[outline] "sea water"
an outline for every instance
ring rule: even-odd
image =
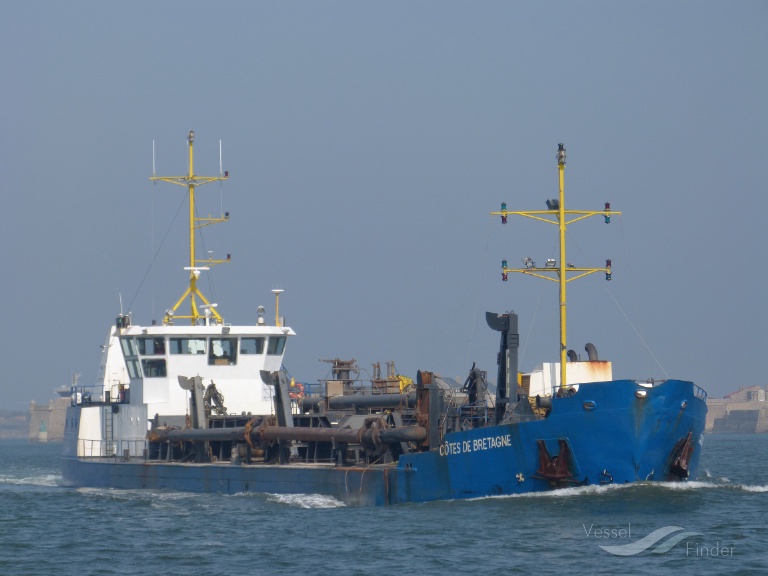
[[[700,469],[691,482],[675,484],[651,483],[568,488],[539,494],[370,508],[347,507],[333,498],[316,495],[222,494],[193,494],[170,491],[75,489],[62,484],[59,459],[60,445],[0,440],[0,575],[99,575],[152,574],[174,575],[243,574],[367,575],[372,574],[646,574],[654,576],[688,574],[768,574],[768,435],[706,435]]]

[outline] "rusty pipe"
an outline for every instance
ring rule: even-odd
[[[264,440],[270,441],[283,440],[294,440],[310,442],[328,442],[332,441],[351,444],[373,443],[375,434],[378,434],[380,441],[386,443],[395,443],[413,441],[419,442],[426,439],[426,429],[419,426],[413,426],[387,429],[373,428],[363,428],[356,430],[351,429],[290,427],[267,426],[255,432]]]
[[[408,394],[355,394],[343,396],[332,396],[327,398],[327,403],[328,409],[369,408],[394,408],[402,406],[411,408],[416,406],[417,402],[416,392]],[[305,411],[317,409],[322,402],[326,400],[325,398],[311,397],[304,397],[301,402],[301,407]]]
[[[164,428],[154,429],[148,432],[147,437],[149,441],[154,442],[206,441],[233,441],[244,440],[245,436],[245,427],[233,427],[229,428],[180,429],[166,429]]]
[[[412,426],[386,429],[374,426],[369,428],[353,429],[265,426],[254,428],[251,433],[251,440],[257,442],[261,440],[269,441],[292,440],[310,442],[335,442],[351,444],[374,443],[376,434],[383,443],[420,442],[426,439],[426,429],[419,426]],[[185,429],[156,429],[148,432],[148,439],[153,442],[208,441],[246,441],[246,427],[233,427],[231,428]]]
[[[346,443],[358,443],[358,430],[331,428],[284,427],[274,426],[269,426],[255,430],[253,435],[258,435],[261,439],[266,441],[293,440],[309,442],[327,442],[334,441]]]

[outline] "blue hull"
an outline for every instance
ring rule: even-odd
[[[64,479],[75,486],[135,489],[169,489],[198,492],[314,493],[328,495],[353,505],[380,505],[545,491],[556,487],[669,479],[673,456],[688,437],[687,470],[693,473],[697,469],[705,422],[706,406],[703,392],[690,382],[671,380],[647,389],[630,380],[582,384],[573,396],[554,399],[550,415],[544,419],[447,433],[438,450],[401,455],[397,463],[347,468],[330,464],[249,465],[172,463],[137,460],[63,458]],[[543,452],[556,464],[556,457],[567,460],[567,478],[555,478],[542,467]]]

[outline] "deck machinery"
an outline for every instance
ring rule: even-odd
[[[502,333],[499,357],[499,382],[495,402],[488,389],[487,373],[473,366],[463,386],[457,389],[436,373],[419,371],[415,386],[400,393],[376,393],[375,388],[338,395],[306,395],[297,392],[284,372],[261,372],[262,381],[274,389],[274,415],[226,415],[196,379],[186,379],[179,384],[190,392],[190,417],[187,426],[173,426],[155,416],[148,434],[148,459],[175,462],[217,462],[229,460],[233,464],[335,463],[341,466],[395,463],[402,454],[437,449],[447,433],[537,417],[527,396],[518,394],[517,378],[509,379],[508,374],[517,374],[517,316],[513,313],[498,314],[486,313],[489,325]],[[508,389],[515,401],[509,402]]]

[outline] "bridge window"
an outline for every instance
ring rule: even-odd
[[[165,340],[161,337],[154,337],[150,338],[138,338],[139,353],[146,356],[153,355],[165,355]]]
[[[138,350],[136,340],[132,338],[121,338],[120,340],[129,376],[132,379],[136,379],[141,378],[141,374],[139,366],[138,355]]]
[[[126,363],[130,379],[136,379],[141,377],[141,374],[139,370],[139,365],[138,360],[133,358],[128,358],[130,359],[126,359]]]
[[[268,354],[273,355],[281,355],[283,352],[286,338],[283,336],[279,337],[270,337],[268,345]]]
[[[208,365],[232,365],[236,364],[237,356],[237,338],[211,338],[210,343],[208,361]]]
[[[181,354],[205,354],[206,348],[206,340],[203,338],[170,338],[170,354],[174,355]]]
[[[165,359],[153,359],[149,360],[145,359],[142,362],[143,371],[145,378],[162,377],[166,377],[167,374],[166,369],[166,363]]]
[[[134,339],[130,338],[121,338],[120,340],[123,351],[125,357],[136,356],[138,355],[136,343]]]
[[[258,338],[240,338],[240,354],[263,354],[264,350],[264,340],[263,336]]]

